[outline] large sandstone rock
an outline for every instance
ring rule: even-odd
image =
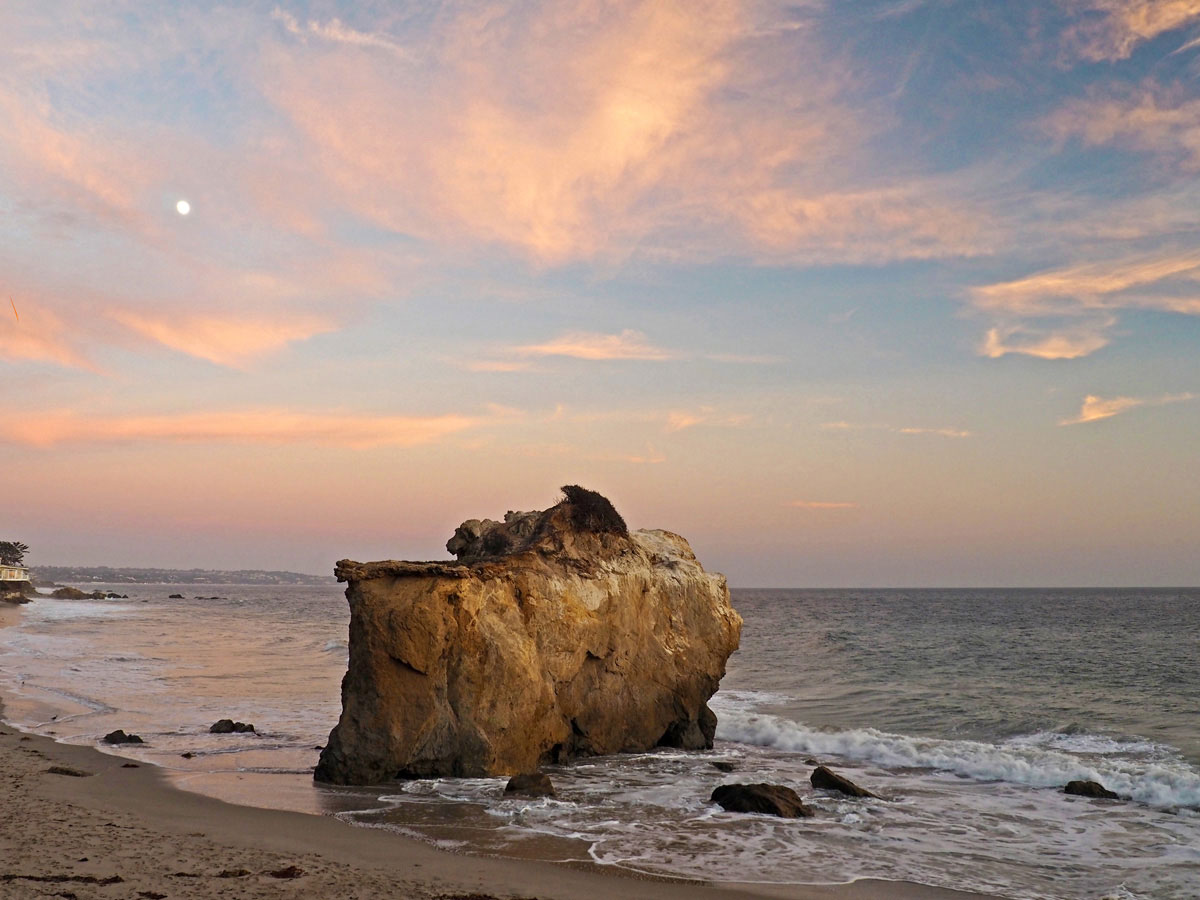
[[[460,562],[338,562],[336,576],[346,582],[351,614],[348,670],[342,685],[343,712],[322,754],[314,777],[336,783],[373,783],[399,777],[500,775],[535,771],[540,765],[590,755],[640,751],[659,745],[696,749],[711,747],[717,719],[707,706],[739,641],[741,619],[731,607],[724,576],[705,572],[682,537],[662,530],[630,532],[605,498],[572,486],[565,501],[542,513],[510,514],[505,523],[472,520],[459,527],[449,546]]]

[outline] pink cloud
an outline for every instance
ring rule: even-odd
[[[176,350],[220,365],[241,368],[262,356],[280,349],[288,343],[305,340],[319,334],[335,330],[335,325],[327,318],[301,314],[253,314],[229,316],[190,314],[182,315],[137,312],[126,309],[113,309],[108,313],[112,318],[145,338]]]
[[[26,361],[47,362],[66,367],[96,371],[96,368],[78,346],[75,332],[53,311],[41,305],[20,303],[16,308],[19,314],[9,314],[9,309],[0,309],[0,358],[12,362]],[[2,302],[7,306],[16,303],[6,296]]]
[[[1139,44],[1184,26],[1200,18],[1200,0],[1064,0],[1069,7],[1093,14],[1100,13],[1100,18],[1091,17],[1068,32],[1068,41],[1083,58],[1095,61],[1113,61],[1128,58]]]
[[[299,413],[281,409],[145,415],[82,415],[67,411],[28,413],[5,429],[0,441],[44,447],[68,443],[156,442],[201,442],[271,444],[318,444],[358,449],[382,446],[410,446],[429,443],[477,426],[480,419],[456,415],[424,417],[359,415],[338,413]]]
[[[850,502],[831,501],[794,500],[786,503],[783,505],[793,508],[812,510],[842,510],[858,508],[858,504]]]
[[[1121,396],[1105,398],[1094,395],[1085,396],[1079,414],[1060,420],[1059,425],[1073,425],[1097,421],[1113,417],[1134,408],[1142,406],[1159,406],[1194,400],[1196,395],[1188,393],[1173,395],[1167,395],[1156,398],[1142,398]]]
[[[512,351],[519,356],[561,356],[593,361],[616,360],[632,360],[661,361],[675,358],[677,354],[651,344],[646,335],[638,331],[626,329],[618,334],[609,334],[590,332],[569,332],[544,343],[519,346]]]
[[[381,29],[355,37],[330,31],[333,24],[282,17],[281,35],[263,50],[262,89],[302,137],[292,154],[320,176],[327,204],[345,207],[387,229],[445,243],[499,244],[549,264],[638,253],[696,258],[733,252],[777,260],[878,260],[977,253],[988,241],[983,214],[965,204],[957,185],[900,178],[863,189],[853,169],[880,117],[853,110],[838,99],[839,65],[802,29],[759,28],[760,7],[741,0],[704,0],[691,4],[622,0],[599,12],[590,5],[496,3],[447,15],[400,55],[377,51],[396,42]]]

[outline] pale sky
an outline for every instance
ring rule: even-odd
[[[337,558],[438,558],[459,521],[552,504],[562,483],[579,483],[608,495],[632,527],[664,527],[687,536],[703,563],[740,586],[1200,585],[1200,0],[800,0],[796,2],[163,2],[159,0],[6,0],[0,7],[0,435],[1,538],[28,542],[30,563],[275,569],[328,573]]]

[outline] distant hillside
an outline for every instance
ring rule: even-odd
[[[50,566],[38,565],[30,568],[31,577],[38,581],[73,584],[80,583],[128,583],[214,584],[289,585],[323,585],[336,583],[333,576],[322,576],[282,571],[246,570],[231,571],[196,569],[181,570],[177,569]]]

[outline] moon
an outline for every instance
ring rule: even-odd
[[[186,199],[180,199],[176,205],[177,212],[182,216],[187,216],[191,210],[191,205]]]

